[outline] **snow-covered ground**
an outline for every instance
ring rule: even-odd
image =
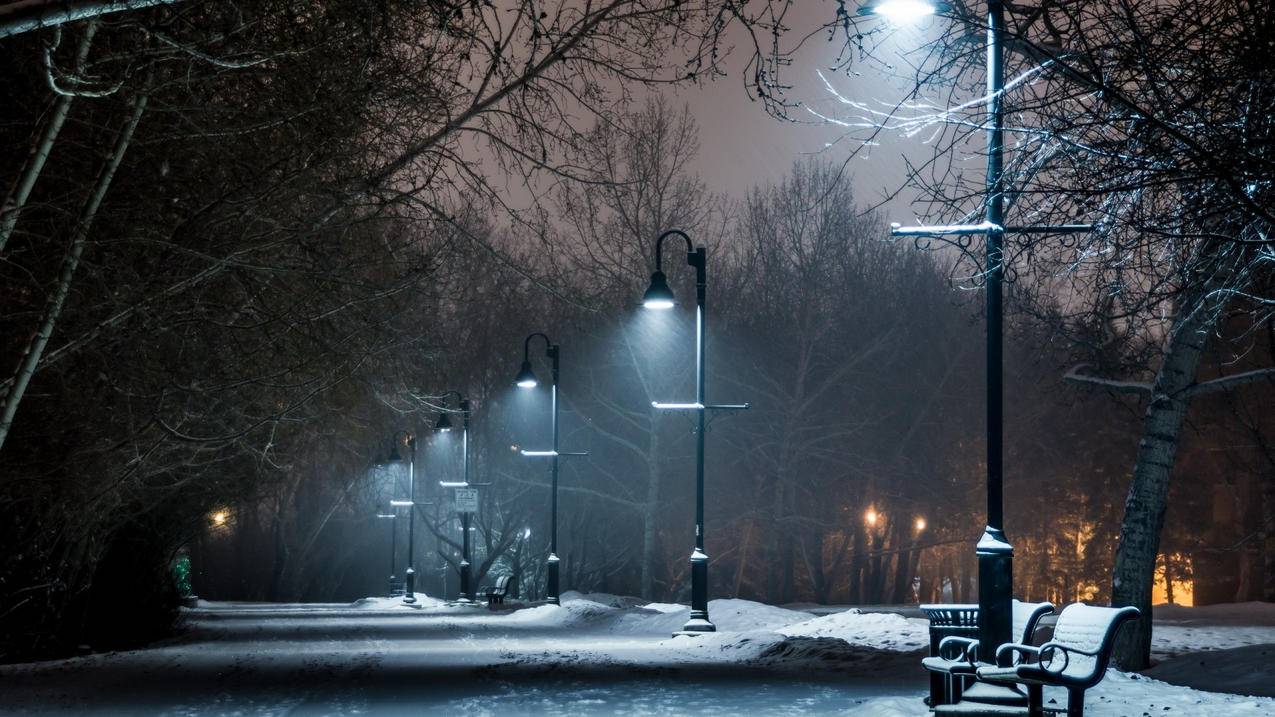
[[[822,616],[740,600],[713,600],[709,611],[720,632],[696,637],[669,637],[689,616],[687,607],[599,595],[566,595],[563,605],[494,611],[422,598],[414,609],[396,600],[372,598],[349,605],[268,605],[204,603],[186,613],[188,628],[182,636],[144,650],[94,655],[53,662],[0,667],[0,714],[160,715],[182,717],[225,715],[464,715],[603,714],[668,715],[701,714],[917,716],[928,714],[921,702],[927,683],[918,661],[928,642],[926,621],[894,614],[846,611]],[[1139,717],[1143,715],[1275,715],[1275,700],[1205,692],[1114,671],[1090,694],[1088,714],[1098,717]],[[1228,646],[1265,634],[1242,616],[1210,617],[1191,613],[1165,625],[1200,644],[1215,637]],[[1185,649],[1166,643],[1166,655]]]

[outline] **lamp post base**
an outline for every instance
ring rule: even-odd
[[[551,553],[548,558],[547,563],[547,592],[546,603],[554,605],[560,605],[559,559],[556,554]]]
[[[1003,532],[989,527],[979,542],[976,550],[979,572],[979,645],[1001,645],[1015,640],[1012,634],[1012,568],[1013,550]],[[985,652],[980,648],[980,656],[984,662],[992,662],[995,648]]]
[[[457,601],[461,603],[467,603],[472,602],[472,594],[470,585],[471,581],[471,566],[468,560],[463,560],[460,564],[460,593]]]
[[[413,568],[409,567],[405,572],[405,590],[403,600],[406,604],[413,604],[416,602],[415,593],[415,572]]]
[[[674,636],[681,635],[694,635],[715,632],[716,628],[709,618],[708,610],[707,587],[708,556],[697,547],[690,558],[691,566],[692,588],[691,613],[690,618],[680,631],[674,633]]]

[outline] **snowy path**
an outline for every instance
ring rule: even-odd
[[[352,606],[263,606],[222,604],[188,612],[188,630],[179,638],[147,649],[35,664],[0,666],[0,714],[219,716],[418,715],[802,715],[852,714],[879,717],[921,717],[926,680],[917,662],[926,636],[924,621],[893,615],[843,613],[822,617],[736,600],[713,601],[712,612],[722,632],[698,638],[667,637],[685,618],[685,608],[668,605],[619,609],[581,599],[564,604],[498,613],[431,602],[419,611],[374,601]],[[1239,717],[1275,715],[1275,700],[1203,693],[1114,672],[1089,702],[1096,717],[1224,714]]]

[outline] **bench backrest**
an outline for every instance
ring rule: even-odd
[[[502,592],[507,590],[511,577],[510,575],[503,575],[498,578],[495,584],[495,589]]]
[[[1040,619],[1054,610],[1053,604],[1048,602],[1035,603],[1019,601],[1015,599],[1012,604],[1012,628],[1011,639],[1016,640],[1021,644],[1032,645],[1035,631]]]
[[[1073,652],[1068,654],[1068,662],[1060,674],[1070,682],[1093,685],[1103,677],[1109,663],[1117,631],[1125,621],[1138,616],[1139,611],[1132,607],[1115,608],[1091,606],[1078,603],[1068,606],[1060,613],[1051,642],[1067,647],[1098,653],[1094,656],[1084,655]],[[1043,656],[1047,661],[1049,656],[1046,652]]]

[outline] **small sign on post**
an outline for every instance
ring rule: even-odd
[[[455,500],[456,510],[461,513],[473,513],[478,511],[478,498],[479,492],[477,488],[457,488],[455,491]]]

